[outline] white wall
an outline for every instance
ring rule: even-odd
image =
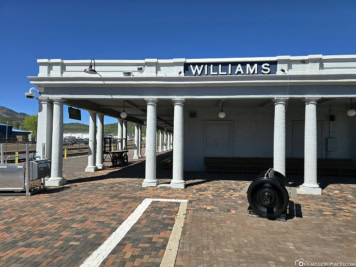
[[[65,133],[64,132],[63,137],[72,136],[76,137],[78,140],[78,138],[80,139],[89,138],[89,133]]]
[[[240,107],[237,104],[224,109],[226,116],[223,120],[232,121],[233,127],[233,133],[232,144],[233,148],[231,156],[236,157],[272,157],[273,153],[273,138],[274,104],[268,104],[263,107],[251,104],[250,106]],[[354,158],[356,161],[356,118],[350,118],[346,116],[346,109],[348,108],[343,105],[332,104],[330,113],[334,115],[336,119],[334,123],[333,134],[337,142],[336,151],[327,153],[326,140],[329,135],[329,104],[318,105],[318,123],[321,130],[319,144],[322,158]],[[205,142],[205,121],[223,121],[217,117],[219,110],[217,107],[199,107],[198,103],[196,106],[186,106],[185,109],[185,170],[190,171],[204,170]],[[302,101],[289,103],[287,110],[287,157],[293,157],[293,121],[300,121],[304,126],[304,103]],[[189,111],[196,111],[198,117],[194,118],[189,118]],[[304,147],[304,137],[301,137],[299,146]]]

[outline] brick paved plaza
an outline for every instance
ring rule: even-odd
[[[356,178],[341,178],[321,179],[324,188],[323,196],[313,196],[299,195],[297,199],[292,199],[296,207],[295,216],[286,222],[272,221],[248,216],[246,194],[241,192],[248,183],[249,176],[243,176],[195,173],[186,173],[188,187],[184,190],[172,189],[166,187],[148,188],[140,187],[144,177],[144,161],[137,161],[124,168],[110,168],[91,174],[83,172],[87,162],[87,157],[70,158],[64,162],[64,174],[69,183],[63,187],[49,189],[45,192],[28,198],[20,196],[0,196],[0,266],[78,266],[112,234],[145,198],[173,198],[189,200],[188,206],[176,261],[176,266],[295,266],[295,261],[301,258],[309,262],[356,263],[356,200]],[[123,239],[104,261],[102,265],[127,266],[159,266],[169,239],[179,207],[179,203],[162,202],[153,202]],[[159,169],[157,174],[161,184],[169,181],[170,169]],[[169,155],[161,153],[158,157],[158,163]]]

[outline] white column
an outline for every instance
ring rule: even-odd
[[[36,155],[44,159],[51,159],[52,140],[53,116],[53,103],[47,98],[38,98],[39,104],[37,134],[36,151]],[[44,154],[42,147],[44,143],[45,147]]]
[[[123,130],[123,149],[127,150],[128,149],[127,146],[127,122],[125,119],[123,122],[123,128],[122,126]]]
[[[118,150],[122,150],[123,148],[123,125],[122,120],[119,119],[118,122],[118,136],[117,134],[118,141],[117,148]]]
[[[65,184],[66,180],[62,177],[63,161],[63,104],[62,100],[53,100],[53,121],[52,144],[51,168],[51,176],[46,183],[47,186],[59,186]]]
[[[169,150],[172,150],[172,133],[169,133]]]
[[[286,108],[287,98],[275,98],[274,101],[275,105],[274,126],[274,139],[273,162],[273,166],[274,170],[284,175],[286,174],[285,168],[286,162]]]
[[[142,158],[142,146],[141,148],[142,144],[142,125],[139,125],[138,127],[139,133],[139,137],[138,152],[138,157],[141,158]]]
[[[163,141],[162,130],[159,130],[158,133],[159,133],[158,142],[159,142],[158,145],[158,152],[162,152],[163,150]]]
[[[185,188],[184,175],[184,99],[173,99],[174,107],[174,129],[173,134],[174,132],[173,157],[173,177],[171,183],[171,188]]]
[[[104,129],[104,115],[102,114],[98,114],[98,121],[97,132],[96,151],[96,167],[99,169],[103,169],[103,147]]]
[[[92,111],[89,111],[90,115],[89,120],[90,120],[89,127],[89,141],[88,160],[88,165],[85,170],[85,172],[94,172],[98,169],[97,168],[95,165],[95,147],[96,127],[96,113]]]
[[[303,185],[299,187],[297,192],[301,194],[309,194],[320,195],[322,191],[317,182],[317,100],[319,99],[313,98],[307,98],[305,105],[305,118],[304,155],[304,181]]]
[[[173,137],[172,139],[172,133],[169,133],[169,150],[172,150],[172,141]]]
[[[142,185],[144,187],[153,186],[157,186],[156,171],[156,148],[157,116],[156,111],[157,99],[146,99],[147,105],[147,118],[146,141],[146,145],[145,178]]]
[[[136,122],[135,124],[135,130],[134,143],[135,141],[134,148],[134,154],[133,159],[139,159],[139,126]]]
[[[46,159],[50,160],[52,155],[52,141],[53,127],[51,127],[53,124],[53,102],[48,102],[47,105],[47,123],[46,142],[46,156],[45,154]]]
[[[168,142],[167,144],[168,140],[167,136],[168,138],[167,131],[164,131],[164,136],[163,134],[164,140],[163,142],[164,146],[164,151],[166,152],[168,149]]]

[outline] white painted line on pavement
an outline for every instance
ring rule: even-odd
[[[96,267],[100,265],[125,236],[142,215],[149,206],[152,201],[173,202],[187,202],[187,200],[171,199],[157,199],[146,198],[142,202],[135,210],[118,228],[106,241],[85,260],[80,266],[83,267]]]
[[[180,241],[186,213],[187,207],[187,201],[181,203],[179,209],[169,240],[163,257],[161,262],[160,267],[174,267],[176,259]]]

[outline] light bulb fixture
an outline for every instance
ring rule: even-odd
[[[218,116],[220,119],[224,119],[226,115],[226,114],[223,109],[224,101],[223,100],[219,103],[221,103],[221,109],[219,113],[218,112]]]
[[[347,114],[349,117],[354,117],[356,115],[356,111],[353,107],[352,103],[352,99],[350,99],[350,109],[348,109]]]
[[[220,111],[218,114],[218,117],[221,119],[225,118],[226,114],[224,111]]]
[[[95,69],[95,60],[93,59],[90,60],[89,68],[88,68],[83,71],[89,74],[97,74],[97,71]]]
[[[121,111],[120,116],[122,119],[126,119],[127,117],[127,113],[125,111],[125,101],[123,101],[124,108],[122,112]]]

